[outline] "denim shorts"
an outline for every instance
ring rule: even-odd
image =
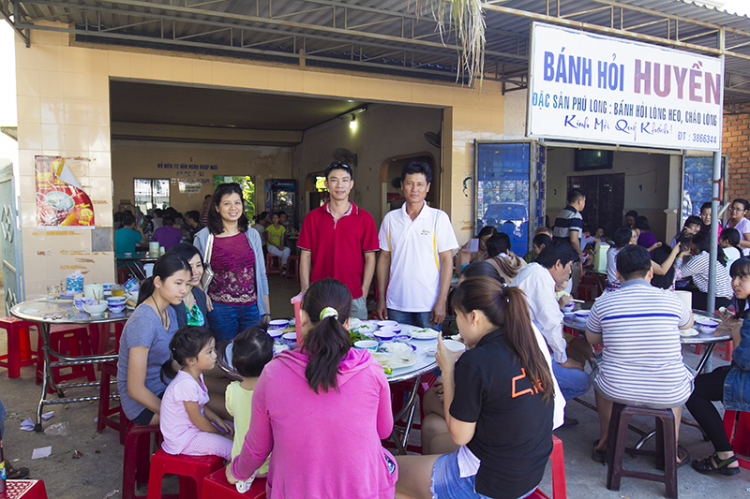
[[[475,476],[470,476],[465,478],[461,478],[458,462],[458,451],[453,453],[441,455],[436,461],[433,467],[431,481],[431,491],[433,499],[491,499],[490,497],[480,494],[475,491]],[[519,498],[522,499],[531,494],[536,488],[536,487]]]

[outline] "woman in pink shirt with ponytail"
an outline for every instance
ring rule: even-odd
[[[267,485],[268,498],[305,499],[329,498],[370,499],[393,498],[398,474],[394,457],[381,446],[381,441],[390,435],[393,425],[390,391],[383,369],[367,351],[351,348],[348,329],[351,295],[345,285],[333,278],[314,282],[304,296],[303,308],[300,312],[300,326],[304,340],[304,348],[281,352],[264,368],[253,394],[251,423],[241,452],[227,468],[227,479],[232,483],[249,478],[271,453]]]

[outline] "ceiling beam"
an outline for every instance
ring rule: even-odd
[[[165,141],[251,145],[291,146],[301,143],[303,138],[303,131],[242,129],[238,128],[159,124],[119,122],[111,122],[111,134],[113,139]]]

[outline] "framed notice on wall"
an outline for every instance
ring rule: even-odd
[[[724,72],[722,59],[534,22],[533,26],[528,98],[527,135],[533,137],[668,149],[721,151],[722,136]]]

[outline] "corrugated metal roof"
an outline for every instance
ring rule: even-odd
[[[448,33],[442,42],[429,9],[417,20],[414,11],[415,2],[408,0],[217,0],[150,0],[17,0],[19,17],[15,21],[18,28],[47,29],[34,25],[42,20],[57,20],[72,26],[63,29],[77,34],[80,40],[119,44],[126,44],[294,62],[302,55],[308,64],[338,67],[353,66],[360,70],[410,74],[432,78],[455,79],[458,61],[454,33]],[[523,85],[528,63],[529,32],[532,19],[527,15],[515,15],[488,9],[500,8],[571,21],[659,38],[666,44],[679,40],[710,49],[717,48],[716,27],[728,28],[725,45],[730,48],[742,43],[749,43],[732,50],[741,57],[728,56],[726,60],[728,105],[735,106],[750,100],[750,18],[694,4],[686,0],[508,0],[489,3],[485,12],[486,36],[485,76]]]

